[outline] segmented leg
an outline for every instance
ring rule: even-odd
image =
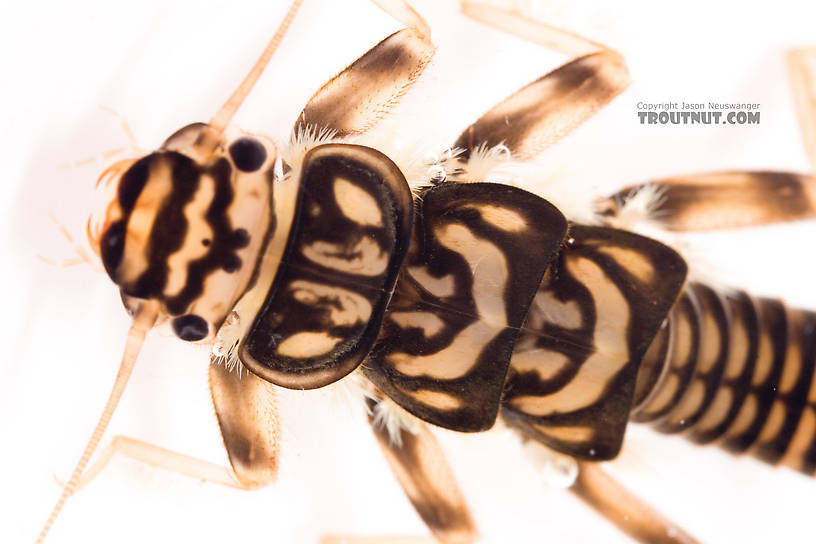
[[[279,424],[274,390],[274,386],[245,369],[235,369],[231,370],[220,364],[210,364],[209,381],[211,394],[222,436],[234,475],[243,487],[254,488],[268,485],[274,481],[277,473],[280,444]]]
[[[413,29],[417,34],[426,38],[430,38],[431,30],[427,22],[409,3],[403,0],[372,0],[372,2],[408,28]]]
[[[698,541],[631,492],[608,474],[597,464],[586,462],[579,462],[579,472],[576,481],[570,489],[576,495],[586,502],[619,528],[640,542],[651,544],[694,544]]]
[[[688,231],[745,227],[816,218],[816,178],[812,175],[775,171],[734,171],[671,177],[625,188],[613,195],[598,201],[597,212],[613,226],[625,224],[626,209],[642,210],[642,218],[652,220],[671,230]],[[791,79],[803,142],[813,171],[816,171],[816,49],[798,49],[790,52],[788,59]]]
[[[621,56],[604,46],[563,30],[532,20],[521,13],[471,1],[465,0],[461,4],[463,13],[481,22],[554,50],[560,51],[576,58],[521,89],[488,111],[460,135],[454,146],[465,150],[463,155],[466,159],[479,145],[494,146],[504,143],[515,158],[524,159],[532,157],[558,141],[592,115],[628,86],[629,80],[628,71]]]
[[[302,134],[309,129],[317,131],[325,129],[332,131],[340,138],[364,133],[386,116],[419,77],[435,53],[435,46],[431,43],[428,24],[409,4],[401,0],[375,0],[376,4],[408,27],[391,35],[375,46],[340,73],[325,84],[313,95],[302,111],[293,128],[293,135]]]
[[[279,428],[273,386],[245,369],[228,370],[221,364],[211,364],[209,372],[210,389],[221,432],[230,462],[230,468],[205,461],[127,436],[116,436],[95,461],[83,474],[76,489],[80,489],[89,483],[103,470],[116,454],[159,468],[200,480],[240,489],[254,489],[274,482],[277,473],[279,448]]]
[[[789,54],[788,61],[790,74],[800,128],[806,152],[810,161],[812,170],[816,172],[816,48],[793,49]]]
[[[644,218],[657,222],[667,229],[679,231],[690,231],[745,227],[812,218],[816,216],[816,180],[810,175],[782,172],[766,171],[744,172],[735,171],[670,177],[645,184],[627,187],[612,195],[597,202],[597,211],[612,226],[623,225],[622,218],[626,216],[627,208],[644,210]],[[648,186],[647,192],[641,192]]]
[[[370,420],[375,435],[396,477],[420,516],[438,540],[446,544],[461,544],[474,542],[477,538],[478,534],[466,503],[459,489],[454,476],[437,442],[426,426],[417,420],[417,428],[412,432],[400,427],[397,436],[392,436],[387,427],[375,421],[374,412],[377,402],[369,399]]]
[[[118,435],[114,437],[108,446],[102,450],[96,460],[83,474],[77,486],[75,491],[79,491],[95,479],[116,455],[120,455],[154,467],[177,473],[191,478],[240,489],[251,489],[252,487],[242,485],[227,467],[205,461],[130,437]]]

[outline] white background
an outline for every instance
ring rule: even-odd
[[[67,477],[103,405],[118,364],[128,321],[109,278],[86,265],[62,268],[43,263],[36,255],[58,260],[73,255],[47,214],[54,213],[80,241],[91,204],[88,193],[105,162],[74,168],[69,164],[127,144],[116,118],[98,109],[109,106],[129,122],[140,146],[149,150],[182,125],[210,117],[251,64],[284,13],[285,2],[169,1],[117,2],[76,0],[69,2],[15,2],[0,21],[0,117],[3,308],[0,347],[0,541],[32,543],[59,492],[52,476]],[[635,0],[611,3],[585,1],[540,3],[538,16],[613,46],[625,54],[634,79],[632,87],[600,114],[541,158],[543,176],[574,180],[575,190],[602,195],[626,184],[684,172],[760,168],[807,171],[809,167],[799,138],[784,63],[785,49],[813,40],[814,9],[794,0],[759,3],[696,1],[657,3]],[[279,483],[261,492],[237,492],[119,460],[68,503],[49,542],[315,542],[325,533],[422,534],[426,531],[390,474],[360,412],[346,407],[327,392],[284,394],[284,449]],[[705,542],[810,542],[816,485],[807,477],[631,426],[623,455],[607,469]],[[458,16],[454,4],[418,0],[415,5],[429,19],[439,51],[424,80],[393,115],[407,137],[443,149],[477,116],[518,87],[566,60]],[[565,492],[542,485],[513,438],[502,432],[471,435],[439,432],[486,542],[628,542],[627,538]],[[398,26],[366,1],[309,0],[235,124],[283,140],[301,107],[322,82]],[[127,434],[216,462],[225,462],[206,387],[206,352],[155,334],[151,335],[108,435]],[[750,288],[756,293],[785,296],[794,305],[816,309],[816,291],[812,288],[813,226],[787,226],[713,235],[709,257],[725,282]],[[746,101],[762,103],[760,126],[639,126],[634,105],[640,101]]]

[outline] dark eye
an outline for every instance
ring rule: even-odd
[[[192,314],[187,314],[173,319],[172,324],[174,331],[179,338],[186,341],[197,341],[206,337],[208,333],[208,326],[205,320],[199,316]]]
[[[105,269],[111,279],[116,283],[116,271],[122,259],[124,249],[125,233],[125,224],[121,221],[117,221],[110,226],[104,234],[100,242],[100,247],[101,259]]]
[[[256,171],[263,165],[266,160],[267,154],[263,145],[255,139],[246,137],[242,137],[230,145],[229,152],[235,166],[240,170],[244,172],[252,172]]]

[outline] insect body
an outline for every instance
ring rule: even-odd
[[[503,140],[515,154],[534,153],[523,129],[506,135],[490,113],[464,132],[457,142],[466,150],[461,160],[451,159],[445,184],[416,191],[421,197],[414,212],[403,169],[374,149],[343,144],[317,145],[300,157],[284,156],[289,178],[275,178],[277,148],[249,135],[233,139],[208,134],[212,126],[193,126],[171,137],[161,150],[133,164],[118,182],[116,201],[107,209],[99,244],[103,263],[139,320],[146,312],[168,317],[175,335],[192,342],[216,339],[219,353],[240,362],[266,381],[289,388],[316,388],[342,378],[358,366],[378,389],[369,390],[376,408],[387,395],[421,419],[456,430],[482,430],[492,425],[500,408],[524,432],[581,458],[608,458],[617,454],[637,376],[637,364],[683,285],[684,264],[668,247],[643,237],[603,227],[570,226],[558,209],[528,192],[488,183],[468,183],[467,174],[482,142],[494,145]],[[250,386],[236,389],[229,375],[214,367],[211,385],[222,432],[237,479],[247,486],[269,481],[256,456],[277,438],[273,433],[246,446],[246,419],[237,416],[233,404]],[[603,102],[616,93],[623,78],[613,53],[602,52],[585,56],[498,106],[504,120],[531,93],[583,72],[593,100]],[[371,92],[400,93],[422,67],[429,50],[422,36],[403,31],[389,38],[332,83],[356,79],[392,46],[406,62],[406,76]],[[452,540],[472,534],[471,522],[457,495],[408,494],[438,537]],[[323,106],[331,84],[315,95],[297,124],[305,135],[315,117],[343,135],[359,130],[360,120]],[[394,466],[416,468],[400,480],[408,488],[422,479],[425,466],[416,458],[397,458]],[[439,520],[439,512],[455,513],[454,522]],[[525,249],[535,242],[536,252],[527,256]],[[160,200],[160,208],[142,205]],[[542,130],[534,120],[527,129]]]

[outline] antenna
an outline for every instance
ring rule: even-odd
[[[290,6],[285,16],[275,33],[258,59],[243,80],[229,98],[213,116],[210,121],[207,130],[203,131],[195,145],[203,153],[209,154],[216,147],[219,138],[263,72],[289,28],[301,5],[304,0],[294,0]]]
[[[88,463],[104,433],[125,389],[144,341],[146,333],[150,330],[155,322],[158,312],[158,302],[144,302],[136,313],[128,334],[121,364],[112,389],[103,411],[81,456],[60,496],[52,510],[35,543],[41,544],[47,535],[69,497],[73,494]]]

